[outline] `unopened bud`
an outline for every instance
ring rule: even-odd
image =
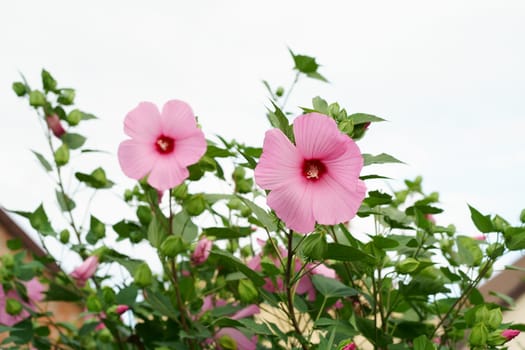
[[[177,255],[185,250],[185,245],[183,240],[181,236],[168,236],[162,243],[160,247],[160,250],[162,254],[168,257],[172,258],[177,256]]]
[[[184,206],[187,212],[190,216],[197,216],[199,215],[205,210],[206,206],[206,202],[203,196],[201,195],[194,195],[189,198],[184,202]]]
[[[16,95],[20,97],[24,96],[27,92],[26,88],[24,84],[20,82],[15,82],[12,84],[12,88]]]
[[[60,242],[64,244],[68,243],[70,238],[70,232],[66,229],[65,229],[60,232]]]
[[[22,311],[22,305],[18,300],[10,298],[7,298],[6,301],[5,308],[6,312],[10,315],[17,315],[21,313]]]
[[[153,278],[151,270],[147,264],[145,263],[141,263],[136,269],[133,276],[134,277],[134,281],[139,287],[143,288],[147,287],[151,285],[153,281]]]

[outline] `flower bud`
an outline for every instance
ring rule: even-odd
[[[160,250],[162,254],[168,257],[172,258],[177,256],[177,255],[185,250],[185,245],[183,240],[181,236],[168,236],[162,243],[160,247]]]
[[[237,166],[234,170],[233,175],[232,173],[232,178],[236,181],[240,180],[244,178],[246,174],[245,168],[241,166]]]
[[[86,305],[88,311],[93,312],[98,312],[102,311],[102,305],[100,301],[97,296],[92,294],[87,298]]]
[[[356,350],[356,344],[353,342],[351,342],[347,344],[340,350]]]
[[[227,350],[237,350],[237,342],[231,336],[227,335],[222,335],[218,340],[218,344],[222,349]]]
[[[147,287],[151,285],[153,281],[153,278],[151,270],[147,264],[143,262],[143,263],[138,266],[135,271],[133,276],[135,284],[140,287],[143,288]]]
[[[69,241],[70,236],[70,232],[66,229],[65,229],[60,232],[60,242],[64,244],[68,243]]]
[[[184,206],[187,212],[190,216],[197,216],[199,215],[205,210],[206,206],[206,202],[203,196],[201,195],[194,195],[189,198],[185,201]]]
[[[241,179],[237,181],[236,182],[236,191],[240,193],[248,193],[252,191],[253,185],[253,179],[249,178],[247,179]]]
[[[67,115],[66,119],[67,123],[71,126],[75,126],[79,124],[82,119],[82,113],[80,110],[76,109],[74,110],[73,110]]]
[[[488,332],[486,326],[482,323],[477,323],[472,329],[471,333],[469,337],[469,341],[470,345],[477,346],[484,346],[486,343],[488,339]]]
[[[15,93],[18,97],[20,97],[24,96],[27,92],[26,88],[24,84],[20,82],[15,82],[12,84],[12,88]]]
[[[413,272],[418,268],[420,263],[416,259],[412,258],[409,257],[399,262],[396,266],[396,271],[403,274],[408,274]]]
[[[241,209],[240,213],[242,217],[249,217],[252,213],[252,209],[250,208],[251,207],[245,206]]]
[[[21,313],[22,311],[22,305],[18,300],[10,298],[7,298],[6,301],[5,308],[6,312],[10,315],[17,315]]]
[[[281,97],[284,95],[284,88],[281,86],[280,86],[276,89],[275,94],[276,96]]]
[[[185,199],[188,195],[188,186],[184,183],[183,183],[176,187],[172,190],[172,194],[175,199],[181,200]]]
[[[63,127],[59,118],[56,114],[52,114],[54,115],[50,115],[46,116],[46,122],[49,128],[57,138],[60,138],[64,133],[65,135],[65,130]]]
[[[247,279],[243,279],[239,281],[238,288],[239,295],[242,302],[249,303],[255,302],[258,296],[258,292],[256,288],[253,284],[254,283]]]
[[[71,275],[77,282],[77,286],[83,287],[89,278],[90,278],[94,275],[98,267],[99,261],[97,256],[89,256],[81,265],[74,269]]]
[[[198,265],[202,264],[208,259],[213,243],[212,241],[204,237],[198,242],[194,252],[193,253],[191,257],[191,260],[194,265]]]
[[[46,99],[43,93],[37,90],[34,90],[30,92],[29,97],[29,102],[31,106],[35,107],[44,106],[46,103]]]
[[[242,208],[243,204],[243,203],[239,198],[233,197],[235,198],[230,199],[226,205],[227,205],[227,207],[233,210],[237,210]]]
[[[511,340],[520,334],[520,331],[518,330],[511,329],[507,329],[503,331],[502,331],[501,335],[507,340],[505,341],[509,341]]]

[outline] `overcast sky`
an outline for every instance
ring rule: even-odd
[[[308,1],[88,1],[35,1],[1,2],[0,7],[0,103],[2,114],[0,159],[2,166],[0,204],[9,209],[33,210],[44,200],[51,213],[54,199],[50,179],[42,172],[29,149],[46,151],[45,142],[33,111],[10,90],[20,71],[37,87],[41,68],[49,70],[61,85],[77,88],[77,106],[100,117],[79,130],[89,136],[88,147],[108,150],[110,154],[94,156],[78,164],[86,172],[103,163],[112,179],[129,186],[133,183],[122,175],[116,160],[116,149],[124,137],[122,126],[124,115],[140,101],[152,101],[160,105],[170,98],[182,99],[191,104],[207,135],[217,134],[259,146],[269,125],[264,115],[269,98],[260,80],[266,79],[273,85],[288,86],[293,79],[292,64],[287,48],[316,57],[322,65],[320,72],[331,81],[330,85],[306,80],[300,84],[288,105],[298,112],[297,106],[308,106],[312,97],[319,95],[331,102],[337,101],[351,112],[365,112],[388,119],[389,123],[375,124],[360,145],[363,153],[387,152],[408,163],[379,169],[366,169],[364,173],[380,171],[395,178],[392,186],[399,187],[402,178],[423,175],[425,190],[439,191],[446,213],[437,217],[444,224],[455,222],[463,234],[476,235],[470,222],[467,202],[485,213],[498,213],[515,224],[525,203],[525,141],[523,136],[525,128],[525,2],[521,1]],[[118,205],[108,207],[106,199],[94,202],[94,214],[112,224],[121,213]],[[109,196],[116,202],[124,187],[118,187]]]

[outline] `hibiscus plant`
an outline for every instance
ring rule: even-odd
[[[136,181],[121,198],[135,215],[116,214],[113,223],[89,215],[89,226],[80,223],[89,207],[67,189],[80,187],[99,194],[116,186],[101,166],[86,173],[75,170],[70,159],[93,154],[85,145],[86,138],[74,129],[96,117],[74,107],[75,90],[61,87],[49,72],[42,70],[42,89],[31,88],[25,79],[12,85],[16,94],[28,101],[43,122],[49,153],[34,152],[39,162],[56,182],[56,200],[68,223],[57,224],[40,204],[34,211],[14,211],[29,220],[47,254],[28,258],[19,241],[9,241],[10,254],[2,256],[0,268],[0,349],[225,349],[251,350],[260,349],[393,349],[494,349],[504,347],[525,325],[503,323],[502,313],[510,299],[501,295],[501,303],[486,302],[477,287],[491,275],[495,262],[508,251],[525,249],[525,214],[514,224],[497,215],[485,215],[470,206],[472,220],[482,237],[464,235],[440,221],[439,194],[424,192],[421,177],[404,181],[403,189],[383,190],[388,179],[369,170],[372,164],[399,163],[397,159],[385,153],[371,155],[357,145],[381,118],[369,114],[352,113],[319,97],[299,113],[288,112],[286,103],[295,83],[304,77],[324,81],[314,57],[292,53],[296,78],[290,89],[272,88],[266,81],[271,105],[266,114],[270,125],[261,148],[216,136],[208,138],[202,131],[188,102],[172,99],[160,107],[150,102],[141,102],[123,118],[127,138],[118,147],[118,160],[123,173]],[[75,265],[48,252],[58,246],[79,256]],[[138,256],[121,244],[144,247]],[[354,222],[357,216],[370,228],[356,229]],[[70,307],[66,316],[55,313],[61,307]],[[117,279],[111,270],[126,271]]]

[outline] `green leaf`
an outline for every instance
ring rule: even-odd
[[[362,113],[356,113],[351,115],[347,117],[351,119],[352,119],[354,124],[354,125],[363,124],[369,122],[381,122],[386,120],[384,119],[373,115]]]
[[[176,309],[168,297],[153,290],[148,288],[145,293],[147,302],[151,305],[153,309],[154,309],[163,315],[177,321],[178,319],[178,312],[175,311]]]
[[[50,163],[47,161],[43,155],[33,150],[32,151],[35,156],[36,156],[40,163],[47,172],[52,171],[52,167]]]
[[[83,136],[79,134],[75,133],[65,133],[61,138],[64,143],[71,149],[77,149],[81,147],[82,147],[86,140],[87,139]]]
[[[270,232],[277,230],[276,220],[273,216],[269,214],[263,209],[257,205],[253,202],[243,197],[239,197],[252,211],[261,224]]]
[[[55,236],[56,234],[54,230],[52,229],[51,224],[48,219],[47,215],[42,204],[32,213],[31,213],[29,218],[31,226],[39,232],[44,236],[49,235]]]
[[[194,224],[189,215],[184,211],[182,211],[173,216],[172,223],[172,232],[174,235],[178,235],[182,237],[185,242],[190,242],[194,241],[198,234],[198,227]]]
[[[70,287],[53,281],[50,282],[49,287],[45,293],[47,301],[59,301],[76,302],[82,300],[82,296],[77,288]]]
[[[386,193],[383,193],[379,191],[371,191],[368,193],[368,197],[365,198],[363,202],[370,208],[380,205],[390,204],[392,201],[392,196]]]
[[[75,173],[75,177],[81,182],[85,183],[89,187],[97,189],[101,189],[110,188],[115,184],[113,182],[107,179],[105,172],[103,168],[100,167],[96,169],[90,174],[81,173],[79,172]]]
[[[211,255],[214,255],[219,257],[226,263],[231,265],[244,274],[248,278],[257,286],[261,286],[264,285],[265,281],[259,273],[249,268],[245,263],[241,261],[237,258],[230,254],[226,252],[215,249],[211,251]]]
[[[433,343],[424,335],[420,335],[419,337],[415,338],[413,342],[414,344],[414,350],[434,350],[435,348]]]
[[[163,226],[158,222],[157,216],[153,216],[152,220],[148,228],[147,234],[148,240],[153,247],[158,248],[159,248],[167,233]]]
[[[327,115],[329,114],[328,108],[328,104],[325,100],[318,96],[317,96],[313,98],[312,103],[314,110],[315,110],[320,113]]]
[[[294,69],[298,70],[300,72],[307,74],[316,72],[319,66],[316,61],[314,57],[312,57],[304,55],[298,55],[294,54],[289,48],[289,51],[293,58],[295,65]]]
[[[55,191],[57,201],[61,210],[61,211],[65,212],[73,210],[76,206],[75,202],[69,197],[58,190]]]
[[[86,236],[86,241],[91,244],[95,244],[99,240],[105,237],[105,224],[95,217],[96,216],[91,215],[90,224],[90,228],[88,233]]]
[[[392,156],[385,153],[382,153],[378,155],[362,154],[364,161],[364,166],[375,164],[396,163],[400,163],[404,164],[405,163],[401,161]]]
[[[233,226],[229,227],[209,227],[203,229],[203,234],[209,237],[214,237],[217,239],[235,239],[249,236],[253,232],[251,227],[246,227]]]
[[[330,82],[327,79],[318,72],[313,72],[305,74],[310,78],[318,80],[325,82]]]
[[[375,262],[374,257],[370,255],[365,253],[361,250],[350,246],[344,245],[337,243],[329,243],[328,248],[324,257],[326,259],[331,259],[341,261],[361,261],[365,263],[371,263]]]
[[[267,116],[269,121],[272,126],[281,130],[289,139],[293,141],[294,136],[292,127],[289,123],[288,119],[280,108],[272,101],[271,102],[275,110],[273,111],[268,110]]]
[[[208,145],[206,152],[206,155],[213,158],[218,157],[228,157],[232,155],[232,154],[233,153],[226,149],[220,148],[216,146],[212,145]]]
[[[477,228],[480,232],[485,233],[493,232],[494,230],[493,224],[491,218],[490,220],[490,215],[483,215],[476,209],[469,205],[468,204],[471,214],[471,218],[473,222]]]
[[[518,250],[525,249],[525,227],[508,227],[504,229],[504,233],[505,241],[506,245],[509,250]]]
[[[18,250],[22,248],[23,246],[22,240],[18,238],[14,238],[16,239],[11,239],[7,240],[7,245],[8,249],[13,250]]]
[[[322,260],[325,255],[328,248],[328,244],[327,244],[325,236],[319,233],[312,233],[305,238],[300,247],[300,251],[304,257],[314,260]]]
[[[137,286],[132,284],[132,285],[126,287],[120,290],[116,296],[115,300],[117,304],[132,305],[134,305],[137,298],[138,292],[138,288]]]
[[[318,274],[316,274],[311,277],[313,283],[315,287],[321,294],[327,298],[334,297],[343,297],[354,296],[358,294],[358,291],[353,288],[347,286],[335,279],[326,277]]]

